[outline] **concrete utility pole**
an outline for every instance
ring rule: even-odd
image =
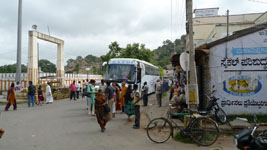
[[[198,92],[197,77],[196,73],[195,54],[194,42],[193,35],[193,17],[192,0],[186,0],[186,4],[187,28],[187,34],[189,42],[186,43],[188,43],[189,55],[189,77],[187,81],[188,90],[187,95],[188,93],[188,98],[187,103],[189,104],[189,108],[193,110],[196,110],[197,108],[198,103],[199,105]]]
[[[18,13],[18,24],[17,39],[17,57],[16,72],[16,82],[21,82],[21,40],[22,24],[22,0],[19,0]]]
[[[225,54],[225,58],[227,58],[228,48],[228,42],[229,38],[228,40],[229,36],[229,10],[227,10],[227,38],[226,47]]]

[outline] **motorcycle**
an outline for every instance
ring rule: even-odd
[[[267,123],[258,123],[260,124],[255,123],[256,121],[255,116],[254,119],[254,125],[250,127],[246,128],[242,130],[237,134],[234,137],[234,143],[237,148],[241,150],[267,150],[267,130],[265,130],[256,135],[255,132],[260,126],[267,126]]]
[[[226,114],[222,108],[221,109],[217,102],[219,99],[220,98],[216,98],[215,95],[216,90],[213,90],[211,94],[211,96],[206,95],[208,99],[208,101],[207,110],[208,114],[215,114],[216,120],[222,124],[225,124],[227,122],[227,118]],[[214,89],[214,86],[213,87]]]

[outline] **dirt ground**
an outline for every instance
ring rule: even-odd
[[[162,107],[158,107],[155,94],[149,96],[149,100],[148,105],[147,107],[142,107],[141,110],[141,127],[146,134],[146,130],[145,129],[150,120],[151,120],[158,117],[166,117],[166,114],[168,109],[169,95],[163,97],[162,102]],[[234,150],[233,135],[220,134],[220,135],[217,141],[212,146],[207,149],[209,150]],[[173,142],[179,144],[179,142],[175,141],[172,139],[170,139],[172,143]],[[178,120],[177,120],[178,122],[180,121]]]

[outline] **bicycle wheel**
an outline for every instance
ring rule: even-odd
[[[149,122],[149,124],[147,126],[147,135],[151,141],[155,142],[156,143],[163,143],[167,141],[170,137],[172,134],[172,126],[170,122],[165,118],[156,118]]]
[[[219,109],[215,111],[215,114],[216,118],[220,123],[225,124],[227,122],[227,118],[226,113],[222,110],[224,109],[219,108]]]
[[[217,139],[219,135],[219,130],[218,126],[216,122],[209,118],[207,118],[201,117],[203,118],[198,118],[194,120],[192,124],[190,126],[190,130],[189,134],[194,141],[198,144],[202,146],[208,146],[213,144]]]

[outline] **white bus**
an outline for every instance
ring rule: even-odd
[[[112,82],[122,83],[123,81],[129,84],[138,84],[139,89],[146,81],[149,88],[149,89],[148,93],[152,93],[155,92],[155,86],[157,79],[161,79],[160,78],[159,68],[145,61],[139,60],[140,59],[124,58],[113,58],[107,63],[103,63],[103,65],[107,65],[105,77],[105,80]]]

